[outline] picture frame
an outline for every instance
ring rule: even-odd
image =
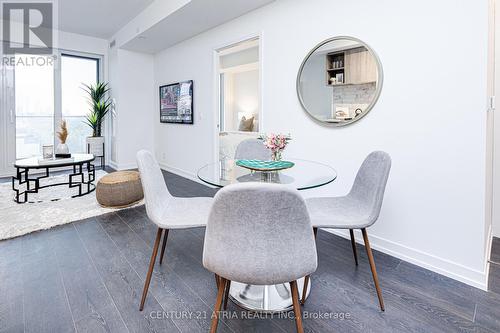
[[[188,80],[180,82],[159,86],[159,93],[160,121],[161,123],[184,124],[194,124],[193,81],[194,80]]]

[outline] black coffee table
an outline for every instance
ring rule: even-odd
[[[50,164],[41,163],[38,157],[29,158],[15,161],[14,166],[16,169],[16,175],[12,177],[12,188],[15,193],[14,201],[18,203],[27,203],[29,193],[37,193],[40,189],[54,186],[67,185],[71,188],[78,187],[78,194],[72,196],[72,198],[87,195],[95,190],[95,167],[91,162],[95,161],[95,156],[91,154],[72,154],[72,160],[64,159],[52,161]],[[40,179],[47,178],[50,176],[49,170],[55,168],[66,167],[73,166],[73,172],[69,174],[68,182],[57,183],[40,186]],[[45,169],[45,175],[30,177],[28,172],[35,169]],[[26,189],[23,191],[18,188],[21,184],[26,184]],[[87,180],[85,180],[84,172],[87,172]]]

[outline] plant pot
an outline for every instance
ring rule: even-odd
[[[105,137],[101,136],[102,137],[87,137],[86,140],[86,145],[88,152],[89,153],[94,155],[95,156],[103,156],[104,152],[104,147]]]
[[[69,147],[64,143],[59,143],[57,146],[55,151],[56,155],[65,155],[69,154]]]

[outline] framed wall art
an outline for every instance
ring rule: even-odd
[[[189,80],[172,84],[164,85],[159,87],[160,103],[160,123],[193,124],[193,81]]]

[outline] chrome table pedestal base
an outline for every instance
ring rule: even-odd
[[[251,285],[240,283],[235,281],[231,281],[230,298],[233,302],[244,309],[259,312],[275,313],[280,312],[286,312],[293,309],[290,286],[289,283],[274,285]],[[299,298],[301,300],[304,282],[304,277],[296,281],[297,283],[299,294]],[[306,297],[307,298],[311,289],[311,280],[309,280]]]

